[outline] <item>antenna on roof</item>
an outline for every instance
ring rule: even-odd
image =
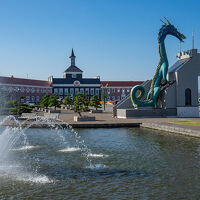
[[[182,42],[180,40],[180,54],[182,51]]]
[[[194,49],[194,29],[192,32],[192,49]]]

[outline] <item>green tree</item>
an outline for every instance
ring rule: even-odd
[[[74,112],[77,112],[81,118],[81,115],[82,117],[81,112],[86,110],[85,103],[85,98],[83,94],[79,92],[75,97],[74,100]]]
[[[47,102],[49,102],[48,106],[50,107],[54,106],[54,107],[56,111],[56,107],[60,106],[60,103],[56,95],[57,94],[53,94],[49,97],[49,101]]]
[[[93,107],[97,110],[99,108],[101,108],[100,100],[99,100],[97,95],[93,95],[93,96],[90,101],[89,104],[89,106]]]
[[[15,106],[10,108],[10,113],[16,115],[21,115],[23,113],[29,113],[33,110],[32,109],[29,105],[25,104],[15,104]]]
[[[70,94],[67,94],[65,98],[64,99],[64,105],[68,106],[67,107],[67,108],[71,108],[73,104],[73,99]]]
[[[45,107],[47,109],[49,105],[50,95],[49,94],[45,94],[42,98],[41,103],[40,101],[40,105],[41,107]]]

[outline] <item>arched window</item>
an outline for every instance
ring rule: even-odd
[[[191,89],[187,88],[185,91],[185,106],[191,106]]]

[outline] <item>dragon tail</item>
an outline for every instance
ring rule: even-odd
[[[145,92],[145,88],[141,85],[138,85],[134,86],[131,90],[131,91],[130,95],[132,103],[135,108],[140,107],[145,107],[154,106],[154,101],[152,100],[142,100],[143,96],[144,98]]]

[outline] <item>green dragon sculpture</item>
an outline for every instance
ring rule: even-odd
[[[159,54],[160,58],[159,61],[156,71],[152,80],[151,86],[149,92],[148,92],[146,100],[142,100],[142,96],[143,97],[145,93],[145,89],[142,85],[138,85],[133,87],[130,94],[132,103],[135,108],[140,107],[154,107],[157,105],[158,97],[160,93],[160,87],[168,83],[169,83],[166,77],[168,72],[168,61],[164,41],[167,35],[172,35],[176,37],[182,42],[186,37],[177,30],[169,21],[165,18],[167,22],[165,22],[161,20],[164,24],[159,31],[158,38],[158,44]],[[139,91],[139,95],[135,94]]]

